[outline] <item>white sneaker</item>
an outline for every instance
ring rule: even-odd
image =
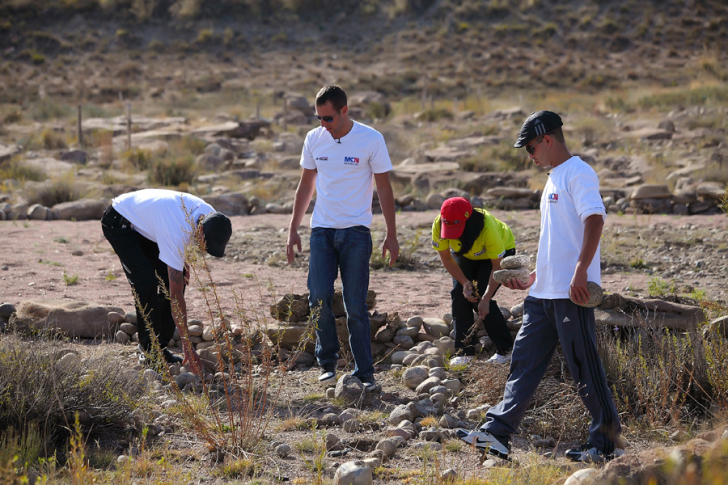
[[[509,364],[511,361],[511,354],[501,355],[503,354],[496,353],[487,360],[487,362],[491,363],[502,364]]]
[[[473,359],[473,356],[458,356],[451,358],[451,359],[449,363],[450,366],[460,366],[469,364]]]
[[[467,444],[493,455],[509,461],[509,454],[510,450],[508,446],[500,441],[500,440],[490,433],[481,429],[472,431],[468,431],[460,428],[461,429],[456,429],[456,436]]]

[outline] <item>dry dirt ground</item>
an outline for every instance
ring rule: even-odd
[[[67,298],[118,305],[127,311],[133,310],[131,293],[119,264],[96,221],[2,221],[0,225],[0,300],[15,304],[31,298]],[[646,296],[650,279],[661,278],[668,282],[675,280],[677,291],[682,292],[689,286],[696,290],[703,290],[710,299],[727,301],[728,297],[723,283],[728,262],[728,218],[724,215],[702,216],[675,216],[657,215],[619,216],[610,214],[605,227],[602,245],[602,259],[608,263],[602,274],[603,287],[608,291]],[[304,248],[290,267],[285,261],[285,243],[290,215],[267,215],[233,217],[233,235],[224,259],[208,258],[213,278],[219,287],[224,309],[232,309],[231,290],[237,292],[249,308],[258,309],[267,314],[268,305],[285,293],[306,293],[306,283],[309,227],[307,216],[300,231]],[[377,294],[377,310],[381,312],[399,312],[404,319],[414,315],[437,316],[449,312],[450,279],[445,272],[435,251],[430,248],[430,227],[437,212],[402,212],[396,217],[403,264],[412,269],[375,269],[371,271],[370,286]],[[493,211],[494,215],[511,225],[516,235],[518,252],[536,253],[539,219],[538,211],[507,212]],[[190,285],[187,297],[190,317],[204,319],[204,303],[198,296],[196,285]],[[498,302],[507,307],[521,301],[525,294],[501,288],[497,295]],[[384,227],[382,216],[376,215],[372,227],[375,251],[380,250]],[[64,273],[69,277],[78,276],[77,284],[66,285]],[[629,265],[641,259],[648,269],[633,268]]]
[[[67,298],[118,305],[128,312],[133,309],[130,291],[116,258],[101,232],[99,222],[39,221],[0,222],[0,301],[16,304],[34,298]],[[646,296],[649,281],[674,267],[677,290],[702,289],[710,299],[726,300],[725,279],[728,216],[624,216],[610,215],[604,232],[603,255],[610,262],[604,270],[603,285],[605,290]],[[224,259],[209,259],[212,275],[218,286],[224,310],[233,311],[232,290],[240,295],[247,310],[267,318],[269,305],[286,292],[305,293],[306,287],[308,226],[302,226],[303,252],[291,266],[284,262],[284,246],[289,215],[269,215],[232,217],[234,234]],[[403,319],[413,315],[440,316],[448,311],[450,282],[429,242],[430,225],[437,212],[402,212],[397,219],[404,263],[411,269],[372,270],[370,287],[377,292],[377,310],[381,312],[399,312]],[[320,417],[328,404],[316,382],[317,368],[291,373],[276,418],[268,428],[271,440],[293,444],[319,436],[310,430],[281,431],[281,422],[288,417]],[[539,211],[512,212],[494,211],[495,216],[509,223],[517,235],[519,251],[535,254],[538,236]],[[293,452],[289,459],[274,458],[272,451],[264,466],[279,476],[294,480],[312,480],[315,475],[305,463],[314,457]],[[399,483],[408,470],[422,470],[427,467],[434,473],[434,464],[411,450],[402,450],[385,466],[393,475],[378,477],[377,483]],[[356,449],[346,456],[328,459],[326,477],[333,469],[332,464],[360,458],[375,447],[383,433],[368,429],[354,437],[337,427],[330,430]],[[384,409],[382,403],[397,404],[415,397],[414,392],[404,387],[385,365],[377,367],[377,378],[384,390],[369,410]],[[479,455],[464,448],[459,453],[438,453],[438,469],[456,468],[461,478],[480,476]],[[191,317],[206,320],[204,302],[194,284],[188,290],[188,309]],[[532,437],[526,434],[514,437],[515,457],[525,459],[525,451],[534,450]],[[508,307],[520,302],[524,294],[501,288],[498,295],[501,305]],[[133,365],[132,348],[105,342],[97,351],[112,351],[128,357]],[[632,454],[655,444],[634,434],[627,434]],[[576,443],[560,442],[554,452],[559,458],[555,463],[566,471],[573,468],[563,458],[563,451]],[[382,216],[375,216],[373,227],[375,245],[381,244],[384,226]],[[477,390],[468,390],[461,404],[465,408],[477,404]],[[172,436],[174,447],[185,449],[191,446],[189,437]],[[629,263],[641,259],[648,269],[633,269]],[[78,276],[77,284],[67,285],[63,273],[68,277]],[[199,473],[213,475],[212,468],[201,466]],[[205,457],[204,449],[200,443],[192,447]],[[665,263],[665,252],[673,259]]]

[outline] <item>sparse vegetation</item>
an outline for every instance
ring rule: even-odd
[[[45,207],[52,207],[57,204],[73,201],[80,199],[81,195],[77,190],[72,176],[67,176],[39,185],[34,186],[28,190],[28,200],[29,204],[39,204]]]
[[[11,159],[5,162],[0,162],[0,178],[4,181],[3,186],[7,191],[7,187],[5,183],[6,180],[11,179],[22,182],[27,181],[41,181],[45,180],[47,176],[45,172],[35,167],[25,164],[13,159]]]
[[[667,295],[676,293],[676,288],[675,283],[668,283],[660,278],[651,278],[648,284],[648,291],[650,296],[657,297],[663,297]]]
[[[208,195],[224,188],[278,203],[293,193],[296,179],[277,175],[269,179],[196,181],[195,159],[215,136],[164,135],[165,151],[136,147],[126,153],[120,130],[84,129],[83,147],[75,139],[76,103],[81,102],[84,117],[116,118],[131,100],[135,117],[183,116],[191,128],[250,118],[260,101],[261,118],[272,121],[281,109],[280,96],[297,90],[309,99],[328,78],[346,79],[347,91],[373,90],[385,95],[390,106],[370,102],[362,116],[383,129],[393,163],[465,137],[497,136],[502,142],[480,145],[457,163],[467,172],[532,170],[533,161],[511,146],[524,114],[542,107],[564,112],[570,148],[594,157],[596,171],[622,172],[620,158],[647,161],[649,168],[640,172],[645,183],[677,183],[670,175],[689,161],[705,165],[686,175],[696,181],[728,182],[724,139],[728,98],[725,41],[726,5],[716,0],[686,4],[669,0],[658,9],[602,0],[575,6],[537,0],[362,0],[337,3],[341,18],[314,29],[304,27],[327,7],[314,0],[225,0],[209,5],[198,0],[21,0],[0,2],[0,37],[7,40],[0,66],[0,143],[17,146],[20,153],[0,163],[2,200],[22,189],[24,201],[50,206],[88,195],[87,182],[102,182],[105,198],[144,183]],[[343,399],[328,400],[319,388],[299,389],[291,403],[275,401],[288,382],[291,359],[278,360],[276,346],[265,336],[266,316],[255,311],[269,302],[246,302],[234,292],[235,310],[223,313],[216,285],[199,259],[192,290],[205,295],[206,320],[219,325],[206,374],[228,373],[180,389],[160,361],[161,394],[147,395],[138,372],[127,373],[115,357],[82,359],[61,372],[59,361],[71,344],[55,336],[1,334],[0,358],[0,483],[17,483],[39,477],[36,483],[190,483],[201,479],[262,485],[288,479],[293,483],[327,483],[331,471],[317,418],[323,409],[349,407]],[[648,318],[637,328],[600,328],[600,352],[622,416],[632,436],[660,443],[675,429],[693,435],[724,417],[728,404],[728,345],[718,329],[707,325],[683,333],[654,328]],[[716,268],[677,261],[674,256],[704,247],[724,253],[727,242],[720,232],[696,234],[687,225],[664,239],[651,234],[654,221],[619,212],[619,225],[627,230],[604,235],[601,258],[625,296],[700,302],[711,319],[728,314],[713,286],[693,283]],[[543,395],[529,411],[528,435],[555,436],[559,442],[583,439],[588,419],[567,376],[554,365]],[[521,466],[462,472],[453,484],[562,483],[575,469],[535,452],[523,452]],[[374,477],[384,483],[441,484],[440,473],[455,453],[472,453],[460,440],[447,440],[441,453],[429,448],[377,468]],[[30,273],[52,270],[54,286],[62,269],[64,285],[78,285],[75,265],[37,258],[47,252],[108,253],[70,232],[35,247]],[[396,269],[442,271],[424,227],[403,235]],[[253,141],[233,140],[239,160],[257,157],[262,171],[278,170],[281,126],[274,122]],[[89,162],[74,177],[38,167],[67,148],[86,149]],[[273,435],[296,436],[290,477],[265,456]],[[724,454],[702,456],[698,469],[703,483],[727,482]],[[477,395],[462,395],[461,405],[472,406],[477,396],[492,404],[499,399],[503,384],[495,374],[484,376]],[[677,128],[673,140],[644,140],[631,132],[672,120]],[[419,200],[442,189],[442,180],[415,188],[397,179],[394,192],[415,194]],[[688,483],[696,477],[685,465],[669,456],[663,466],[665,475]],[[100,265],[79,286],[59,289],[68,293],[118,277]],[[364,410],[358,419],[373,430],[387,418],[381,411]],[[153,436],[158,413],[174,421],[175,432]],[[532,244],[538,237],[519,226],[521,213],[511,215],[520,243]],[[29,235],[40,222],[2,222],[11,231]],[[259,262],[277,268],[285,258],[265,247]],[[55,29],[54,16],[65,24],[82,18],[86,29]],[[302,138],[311,126],[287,124],[285,134]],[[386,268],[377,239],[370,267]],[[335,54],[317,47],[344,43],[352,48]],[[530,189],[542,189],[545,174],[529,179]],[[375,23],[385,37],[359,35]],[[450,367],[446,367],[466,379],[473,366]],[[230,340],[233,324],[244,326],[243,336]],[[363,440],[357,446],[343,461],[371,446]],[[438,420],[428,416],[419,424],[438,428]],[[110,433],[124,446],[106,448]],[[395,382],[401,378],[401,368],[386,375]],[[720,206],[728,214],[728,186]],[[463,181],[452,177],[451,187],[466,187]],[[257,272],[239,275],[247,285]],[[163,395],[166,407],[155,407]]]
[[[71,286],[77,284],[78,282],[79,277],[77,274],[73,275],[69,275],[64,271],[62,275],[63,280],[67,286]]]

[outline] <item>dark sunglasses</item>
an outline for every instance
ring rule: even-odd
[[[545,136],[551,136],[553,132],[553,131],[544,134],[539,141],[531,145],[525,145],[525,148],[528,154],[534,154],[535,150],[535,147],[544,140]]]
[[[323,121],[327,123],[331,123],[334,119],[334,116],[320,116],[316,115],[316,119],[317,117],[319,121]]]

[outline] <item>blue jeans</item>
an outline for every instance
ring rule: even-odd
[[[363,378],[373,376],[373,361],[371,347],[371,338],[369,317],[366,302],[369,280],[369,262],[372,251],[372,242],[370,230],[363,226],[356,226],[343,229],[313,227],[310,239],[310,256],[308,282],[309,294],[309,304],[316,329],[316,357],[320,365],[338,362],[340,348],[332,306],[335,281],[340,268],[343,298],[347,316],[347,326],[349,334],[349,343],[355,362],[354,377]]]

